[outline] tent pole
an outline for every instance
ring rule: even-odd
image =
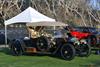
[[[54,31],[54,35],[55,33],[56,27],[54,26],[53,25]]]
[[[29,31],[29,38],[31,38],[31,33]]]
[[[5,48],[7,45],[7,26],[5,24]]]

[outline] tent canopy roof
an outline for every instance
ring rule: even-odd
[[[28,23],[25,25],[30,26],[69,26],[67,24],[59,22],[48,22],[42,21],[44,22],[38,22],[34,23],[36,22],[32,23]]]
[[[50,18],[40,13],[31,7],[28,7],[28,8],[16,16],[10,19],[5,21],[5,25],[7,25],[15,23],[25,23],[36,22],[47,21],[51,22],[55,22],[55,19]]]

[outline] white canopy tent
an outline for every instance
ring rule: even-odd
[[[36,22],[46,21],[55,22],[55,19],[50,18],[40,13],[31,7],[29,7],[21,13],[14,17],[10,19],[5,21],[5,25],[7,25],[15,23],[23,23]]]
[[[36,22],[28,23],[25,25],[30,26],[67,26],[69,25],[59,22],[51,22],[47,21],[49,22],[41,21],[43,22]]]
[[[7,45],[7,25],[13,24],[16,23],[31,23],[26,25],[34,24],[32,25],[36,26],[42,26],[40,25],[45,26],[68,26],[66,24],[54,21],[56,20],[51,18],[50,18],[40,13],[31,7],[28,7],[28,8],[16,16],[12,18],[7,20],[3,23],[5,23],[5,42]]]

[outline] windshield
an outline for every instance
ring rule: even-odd
[[[98,29],[94,28],[82,27],[76,27],[75,30],[76,31],[84,32],[95,33],[98,31],[96,30]]]
[[[53,27],[38,27],[37,29],[36,27],[33,28],[33,27],[31,27],[31,30],[29,29],[30,32],[33,32],[33,33],[30,34],[34,34],[34,32],[36,32],[34,36],[37,36],[38,35],[38,36],[44,35],[44,36],[53,37],[53,36],[58,36],[61,37],[65,35],[67,36],[67,33],[68,31],[67,30],[64,30],[64,28],[63,27],[55,27],[54,29]],[[31,30],[34,30],[34,31],[31,31]]]

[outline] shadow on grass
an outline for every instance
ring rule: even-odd
[[[24,53],[23,56],[36,56],[40,57],[43,56],[47,56],[55,58],[65,60],[61,58],[62,57],[56,54],[56,55],[51,54],[47,54],[37,53],[33,54],[35,53],[30,54],[32,53]],[[0,48],[0,53],[4,53],[4,54],[13,56],[11,50],[8,48]]]
[[[8,55],[11,55],[11,50],[10,52],[9,48],[3,48],[5,47],[1,48],[0,49],[0,53],[4,53]]]
[[[42,56],[46,56],[58,59],[63,60],[64,60],[63,57],[62,59],[60,55],[47,54],[37,53],[33,54],[35,53],[31,54],[29,53],[25,53],[24,56],[36,56],[41,57]]]
[[[92,62],[94,66],[95,67],[100,67],[100,59],[99,59],[95,61],[92,61]]]
[[[79,66],[82,67],[100,67],[100,60],[95,60],[97,61],[91,61],[91,64],[83,65],[85,64]]]

